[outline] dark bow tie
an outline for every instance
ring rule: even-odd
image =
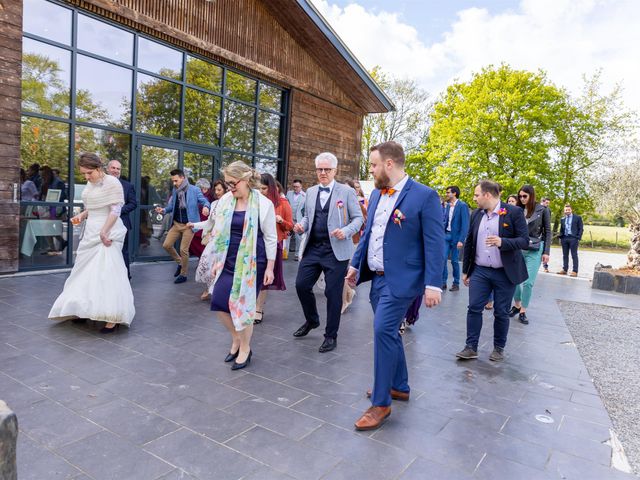
[[[330,188],[328,187],[321,187],[320,185],[319,190],[321,192],[325,192],[330,193]]]

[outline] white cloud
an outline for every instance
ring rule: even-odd
[[[314,3],[358,59],[369,69],[376,65],[397,76],[414,78],[425,88],[437,96],[453,79],[468,80],[472,72],[476,72],[486,65],[504,62],[515,68],[533,70],[544,69],[554,83],[576,93],[581,90],[583,74],[590,75],[602,67],[604,87],[609,89],[616,83],[623,84],[627,106],[640,111],[640,63],[638,59],[640,32],[633,19],[640,19],[640,0],[522,0],[518,9],[494,15],[482,8],[471,8],[459,11],[458,16],[439,42],[427,44],[421,41],[418,31],[397,13],[381,11],[369,11],[355,2],[343,8],[324,0],[314,0]],[[430,15],[425,6],[424,15]]]

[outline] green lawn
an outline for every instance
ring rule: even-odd
[[[585,246],[591,246],[592,240],[595,247],[616,247],[616,234],[617,236],[617,248],[628,249],[631,237],[631,233],[627,227],[596,226],[592,225],[585,225],[582,243]]]

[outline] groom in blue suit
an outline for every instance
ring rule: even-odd
[[[404,169],[405,156],[402,147],[398,143],[390,141],[373,147],[370,154],[370,172],[373,176],[376,189],[370,196],[367,222],[362,238],[354,255],[346,279],[351,286],[371,280],[370,300],[374,313],[374,388],[366,394],[371,397],[372,405],[355,424],[356,430],[370,430],[378,428],[390,414],[392,399],[405,401],[409,399],[408,375],[402,340],[398,331],[405,312],[416,297],[424,293],[425,305],[431,307],[438,305],[442,299],[440,285],[443,267],[444,233],[440,200],[435,191],[409,178]]]

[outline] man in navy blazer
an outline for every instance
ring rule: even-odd
[[[132,226],[130,218],[130,214],[137,208],[137,204],[135,190],[132,184],[128,181],[121,178],[121,163],[117,160],[112,160],[108,162],[107,168],[107,172],[111,175],[119,179],[122,186],[125,200],[125,202],[121,209],[121,215],[120,217],[127,230],[122,249],[123,257],[127,270],[129,279],[131,279],[129,253],[129,243],[128,245],[129,231],[131,230]]]
[[[441,300],[440,284],[443,264],[444,234],[440,201],[436,191],[410,179],[404,170],[405,157],[402,147],[398,143],[390,141],[373,147],[370,156],[370,169],[376,188],[370,198],[366,226],[353,258],[346,278],[351,286],[371,280],[370,300],[374,313],[374,382],[372,390],[366,393],[371,397],[372,405],[355,424],[356,430],[370,430],[378,428],[390,414],[392,400],[409,400],[408,375],[402,340],[399,333],[399,327],[408,308],[417,296],[424,294],[426,307],[437,306]]]
[[[447,259],[451,257],[453,279],[453,283],[450,291],[458,291],[460,282],[459,250],[463,245],[467,235],[469,227],[469,208],[467,204],[461,200],[459,200],[460,190],[458,186],[451,186],[446,188],[446,199],[443,222],[444,220],[445,236],[444,265],[442,279],[442,288],[444,292],[447,288],[447,280],[448,276]]]
[[[170,172],[172,182],[174,186],[171,199],[166,208],[156,207],[156,212],[166,214],[172,214],[172,225],[167,234],[163,246],[178,266],[174,274],[174,283],[184,283],[187,279],[189,255],[189,247],[194,234],[193,230],[187,227],[187,223],[200,223],[199,205],[203,207],[202,214],[208,217],[210,204],[199,188],[190,184],[183,171],[179,169],[175,169]],[[180,255],[175,249],[174,244],[180,238]]]
[[[525,262],[521,251],[529,246],[529,233],[523,209],[500,201],[500,184],[489,180],[483,180],[475,187],[474,198],[479,208],[473,212],[469,231],[464,247],[463,274],[463,283],[469,287],[469,302],[467,314],[467,336],[465,348],[456,354],[459,359],[466,360],[478,358],[477,352],[482,323],[482,313],[491,293],[494,295],[494,348],[488,359],[499,362],[505,358],[503,352],[506,344],[509,326],[509,311],[516,286],[528,278]]]
[[[570,275],[577,278],[579,265],[578,256],[578,247],[582,237],[584,228],[581,216],[574,214],[570,204],[566,204],[564,208],[565,217],[562,218],[559,236],[563,253],[563,269],[557,273],[561,275],[566,275],[569,269],[569,252],[571,253],[573,268]]]

